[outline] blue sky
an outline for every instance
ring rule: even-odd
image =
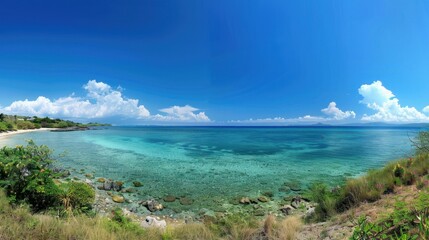
[[[242,124],[289,124],[299,122],[331,122],[335,123],[368,121],[401,122],[429,122],[429,102],[429,4],[424,1],[235,1],[178,1],[135,1],[5,1],[0,9],[0,111],[12,114],[55,116],[86,121],[93,120],[119,121],[125,124],[171,123]]]

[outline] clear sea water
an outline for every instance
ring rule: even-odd
[[[184,209],[215,208],[239,196],[258,196],[261,192],[272,191],[276,200],[290,193],[279,191],[285,182],[294,182],[304,189],[316,181],[323,181],[333,186],[341,183],[345,178],[357,176],[372,168],[379,168],[388,161],[410,156],[413,152],[410,140],[420,129],[414,128],[338,127],[109,127],[96,130],[72,132],[36,132],[16,135],[0,141],[0,145],[10,145],[25,144],[25,139],[32,139],[38,144],[44,144],[55,150],[59,165],[71,169],[76,169],[76,173],[83,169],[85,173],[94,172],[94,176],[124,181],[126,186],[132,186],[132,181],[141,181],[144,185],[137,194],[128,197],[136,199],[150,197],[161,198],[168,194],[176,196],[186,196],[194,200],[193,206],[182,206],[176,202],[173,207]]]

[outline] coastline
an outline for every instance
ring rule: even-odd
[[[53,130],[57,128],[41,128],[39,129],[29,129],[13,131],[4,132],[0,132],[0,140],[3,140],[9,137],[14,135],[27,133],[31,132],[44,131]]]

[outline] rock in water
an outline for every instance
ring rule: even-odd
[[[117,203],[123,203],[125,200],[126,199],[122,196],[118,195],[113,195],[112,198],[113,201]]]
[[[113,189],[116,191],[121,191],[121,190],[123,186],[123,182],[121,181],[115,181],[113,184]]]
[[[238,201],[242,204],[250,204],[251,201],[250,200],[248,197],[243,197]]]
[[[268,202],[269,200],[269,198],[265,196],[262,196],[258,197],[258,200],[261,202]]]
[[[179,204],[186,205],[191,205],[193,202],[193,200],[189,198],[185,197],[181,197],[183,198],[180,198],[179,202],[181,203]]]
[[[102,183],[104,183],[106,181],[105,178],[99,178],[98,177],[97,182]]]
[[[166,202],[174,202],[176,199],[176,197],[172,195],[168,195],[166,196],[162,199]]]
[[[103,184],[103,189],[107,191],[108,191],[112,190],[113,186],[113,182],[110,180],[106,180]]]
[[[134,181],[133,183],[134,187],[140,187],[144,185],[142,183],[138,181]]]
[[[150,211],[153,212],[158,211],[163,209],[163,205],[158,202],[157,201],[152,199],[153,200],[148,200],[141,203],[144,206]]]

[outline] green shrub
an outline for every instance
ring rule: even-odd
[[[18,129],[34,129],[35,127],[35,126],[32,122],[28,121],[18,120],[20,121],[17,121],[16,125]]]
[[[335,196],[331,193],[326,184],[320,183],[315,183],[309,187],[309,195],[312,201],[316,202],[317,204],[315,211],[315,213],[312,218],[314,219],[310,219],[308,220],[320,221],[324,221],[335,214],[335,200],[336,202]]]
[[[415,146],[417,155],[424,154],[428,154],[429,152],[429,131],[421,131],[417,136],[413,142],[414,146]]]
[[[74,211],[75,210],[82,212],[86,212],[91,209],[91,205],[95,200],[95,191],[92,187],[85,183],[81,182],[69,182],[71,183],[62,184],[61,186],[64,192],[63,203],[65,208],[71,207]]]
[[[398,163],[393,170],[393,175],[398,178],[402,178],[405,172],[405,169]]]
[[[60,202],[59,198],[61,191],[58,186],[54,183],[52,178],[53,174],[48,166],[54,161],[50,158],[51,150],[45,146],[36,146],[35,142],[29,141],[27,146],[18,146],[14,148],[4,147],[0,150],[0,187],[4,188],[9,198],[12,202],[26,202],[30,204],[35,211],[46,209],[54,206],[58,206]]]

